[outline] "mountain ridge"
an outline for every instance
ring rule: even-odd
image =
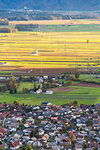
[[[21,9],[25,7],[26,7],[30,9],[41,10],[59,10],[63,11],[61,10],[72,11],[88,11],[92,10],[90,11],[100,10],[100,0],[83,0],[85,1],[81,0],[75,0],[77,1],[73,0],[16,0],[18,1],[14,0],[0,0],[0,9]]]

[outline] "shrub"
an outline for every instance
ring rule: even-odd
[[[78,72],[75,73],[75,78],[79,78],[80,73]]]

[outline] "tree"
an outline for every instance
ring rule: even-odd
[[[21,106],[21,103],[18,101],[14,101],[15,106]]]
[[[71,141],[72,150],[73,148],[74,150],[75,146],[76,141]]]
[[[74,134],[72,137],[73,142],[74,141],[76,141],[76,136]]]
[[[98,150],[98,148],[93,148],[93,150]]]
[[[87,144],[85,142],[83,145],[83,150],[85,150],[87,148]]]
[[[33,89],[35,93],[37,89],[36,87],[36,83],[34,83],[34,88]]]
[[[1,93],[2,92],[6,92],[7,90],[7,86],[3,86],[1,87],[0,88]]]
[[[45,93],[46,89],[46,85],[44,81],[42,84],[42,89]]]
[[[39,84],[37,89],[40,89],[41,87]]]
[[[89,43],[89,40],[87,40],[87,43]]]
[[[82,130],[82,126],[79,126],[78,130],[79,129],[80,132]]]
[[[31,82],[36,82],[36,77],[35,76],[31,76],[30,78]]]
[[[73,104],[76,105],[79,103],[77,101],[73,101]]]
[[[9,86],[10,94],[15,93],[17,93],[17,87],[18,87],[15,77],[14,76],[12,77],[11,78],[9,82]]]
[[[80,73],[78,72],[75,73],[75,78],[77,78],[78,80]]]
[[[30,134],[30,138],[34,137],[35,135],[35,130],[32,130]]]
[[[68,76],[68,72],[66,72],[65,71],[64,76]]]
[[[48,81],[46,84],[47,89],[51,88],[50,87],[50,83]]]
[[[22,149],[23,150],[28,150],[27,145],[28,144],[24,143]]]
[[[32,150],[32,147],[29,145],[27,146],[28,150]]]
[[[67,85],[72,85],[72,81],[70,80],[68,80],[67,83]]]
[[[98,113],[100,116],[100,108],[99,106]]]

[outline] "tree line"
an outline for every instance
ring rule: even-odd
[[[19,21],[28,21],[30,19],[28,17],[20,16],[9,16],[6,18],[10,21],[14,21],[12,20]]]
[[[6,18],[10,21],[21,21],[36,20],[61,20],[61,19],[64,20],[69,19],[67,20],[72,19],[99,19],[100,17],[100,13],[99,11],[91,12],[87,11],[89,12],[84,11],[82,12],[78,11],[72,12],[69,11],[65,12],[54,11],[56,12],[46,11],[22,11],[18,12],[20,11],[0,10],[0,17],[2,18]]]
[[[4,27],[0,27],[0,33],[13,33],[18,31],[18,29],[14,28]]]
[[[3,19],[0,18],[0,25],[9,25],[9,22],[7,18]]]
[[[33,31],[33,29],[38,28],[38,24],[18,24],[14,27],[18,29],[18,31]]]

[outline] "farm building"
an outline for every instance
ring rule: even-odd
[[[53,91],[51,90],[49,91],[48,89],[45,94],[53,94]]]

